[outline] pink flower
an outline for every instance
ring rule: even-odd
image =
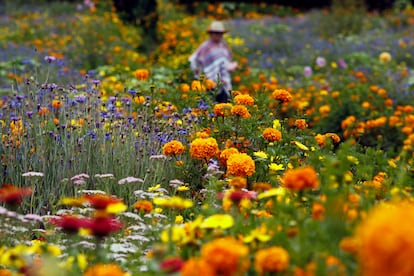
[[[316,60],[316,62],[317,66],[321,67],[321,68],[326,66],[326,62],[325,58],[321,57],[317,57]]]

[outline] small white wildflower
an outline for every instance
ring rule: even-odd
[[[39,177],[43,177],[44,175],[43,173],[39,172],[25,172],[27,173],[23,173],[22,176],[25,177],[34,177],[38,176]]]
[[[129,176],[129,177],[124,178],[119,180],[118,183],[120,185],[122,185],[128,183],[134,183],[138,182],[140,183],[144,183],[144,180],[140,178],[137,178]]]
[[[114,178],[114,175],[112,174],[95,174],[94,177],[97,178],[112,178],[110,179]]]

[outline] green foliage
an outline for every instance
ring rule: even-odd
[[[346,36],[358,34],[364,29],[365,22],[366,16],[366,10],[363,1],[355,0],[333,0],[330,9],[329,13],[323,15],[319,13],[313,15],[317,16],[313,19],[318,22],[318,26],[317,30],[318,34],[326,38],[340,36]]]

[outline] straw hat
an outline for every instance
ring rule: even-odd
[[[219,21],[212,21],[207,30],[208,33],[225,33],[228,31],[225,28],[223,23]]]

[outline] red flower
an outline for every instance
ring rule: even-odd
[[[0,189],[0,202],[4,202],[8,204],[13,205],[21,204],[22,202],[22,198],[26,196],[30,196],[32,193],[32,189],[28,187],[21,188],[13,186],[14,185],[8,184],[3,184],[1,188]]]
[[[80,228],[89,228],[89,227],[91,223],[89,218],[82,217],[73,215],[64,215],[62,216],[57,218],[53,218],[50,222],[54,225],[62,228],[63,231],[67,233],[76,233],[78,232]]]
[[[170,257],[161,262],[160,265],[161,270],[167,273],[175,273],[180,271],[184,264],[184,261],[179,257]]]
[[[118,220],[113,218],[107,217],[97,217],[99,218],[92,219],[88,228],[89,228],[94,236],[99,237],[103,237],[108,235],[113,232],[115,232],[121,229],[122,227],[122,223]]]
[[[99,210],[103,210],[107,208],[108,206],[112,204],[120,203],[123,201],[120,199],[110,195],[95,194],[93,195],[85,195],[84,198],[90,203],[92,207]]]

